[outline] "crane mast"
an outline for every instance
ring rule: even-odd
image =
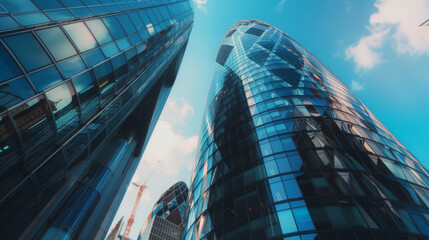
[[[139,188],[139,190],[133,206],[131,214],[129,219],[128,219],[126,227],[123,235],[122,240],[128,240],[131,229],[134,222],[135,217],[139,204],[141,197],[145,189],[149,187],[147,186],[149,179],[150,179],[160,163],[161,162],[157,162],[157,163],[153,169],[152,170],[148,177],[143,184],[139,185],[135,183],[131,183],[135,186]]]

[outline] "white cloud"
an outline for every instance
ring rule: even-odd
[[[351,86],[353,91],[360,91],[364,89],[365,84],[362,84],[354,80],[352,80]]]
[[[424,40],[419,32],[418,27],[428,16],[429,8],[429,1],[425,0],[414,0],[410,1],[398,0],[377,0],[375,4],[377,12],[371,15],[369,20],[370,26],[366,27],[371,31],[370,35],[361,37],[358,43],[347,48],[346,53],[347,59],[353,59],[358,69],[371,69],[382,61],[382,55],[379,50],[388,42],[396,53],[414,55],[429,54],[429,46]]]
[[[174,125],[183,125],[187,126],[186,120],[192,115],[194,114],[194,110],[192,106],[183,98],[182,98],[178,101],[174,99],[172,100],[169,99],[166,104],[164,108],[163,113],[160,119],[160,120],[164,120]]]
[[[197,8],[200,9],[206,13],[207,11],[207,7],[206,9],[205,4],[209,1],[207,0],[195,0],[193,1],[197,4]]]
[[[277,12],[281,12],[283,9],[284,5],[286,1],[287,0],[280,0],[276,6],[276,10]]]

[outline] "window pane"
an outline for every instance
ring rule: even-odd
[[[15,62],[11,57],[4,47],[0,44],[0,82],[9,79],[18,75],[21,74],[21,71]]]
[[[78,17],[85,17],[90,16],[95,14],[90,10],[90,9],[86,7],[81,7],[83,8],[77,8],[69,9]]]
[[[122,25],[125,29],[128,35],[132,34],[136,32],[136,29],[133,23],[129,17],[128,14],[120,14],[122,15],[118,15],[118,17]]]
[[[72,80],[79,97],[80,102],[81,106],[82,119],[85,120],[96,111],[99,107],[99,93],[94,74],[91,70],[76,77]]]
[[[15,18],[23,25],[28,26],[43,23],[44,23],[52,21],[43,13],[28,13],[30,14],[19,15],[15,15]]]
[[[80,51],[83,52],[93,48],[97,47],[97,44],[93,36],[84,23],[80,22],[78,23],[72,24],[64,26],[64,28],[70,36]]]
[[[18,23],[9,16],[3,16],[1,17],[0,18],[0,30],[4,30],[8,29],[15,28],[19,27]]]
[[[303,231],[314,230],[314,226],[311,218],[307,208],[305,207],[302,207],[298,208],[294,208],[293,211],[299,231]]]
[[[97,49],[92,50],[83,54],[83,57],[89,67],[91,67],[99,63],[104,60],[105,60],[105,57],[103,53],[100,49],[101,48],[97,48]]]
[[[86,21],[86,23],[93,34],[97,40],[100,45],[102,45],[110,42],[113,41],[113,40],[109,32],[102,21],[99,19],[94,19],[96,20]]]
[[[111,17],[107,17],[103,18],[103,19],[113,36],[116,40],[126,36],[126,34],[124,30],[118,20],[115,16],[109,16]]]
[[[106,45],[102,47],[102,48],[104,52],[107,57],[111,57],[120,52],[119,51],[119,50],[115,43],[111,43],[111,44]]]
[[[19,144],[18,138],[11,121],[5,113],[0,116],[0,176],[6,173],[11,168],[19,163],[22,155]]]
[[[129,14],[132,19],[132,20],[139,31],[146,28],[145,27],[145,26],[143,22],[137,12],[133,12],[129,13]]]
[[[78,53],[76,51],[65,35],[61,29],[57,27],[54,28],[51,28],[43,30],[37,31],[38,35],[49,50],[55,59],[55,60],[59,61],[66,58],[74,55]]]
[[[286,200],[287,200],[287,197],[285,192],[284,189],[282,182],[278,182],[276,183],[270,184],[270,186],[272,194],[274,201],[275,202]]]
[[[4,7],[11,12],[20,12],[31,11],[40,10],[30,1],[32,0],[18,0],[20,1],[14,0],[2,0],[1,3],[3,6]]]
[[[94,68],[100,90],[102,99],[102,104],[103,104],[112,97],[113,97],[115,88],[115,80],[111,63],[108,61]]]
[[[86,68],[85,64],[83,62],[79,56],[77,56],[72,58],[58,64],[59,68],[66,78],[68,78],[79,73],[80,72],[85,70]]]
[[[302,195],[299,187],[295,179],[292,179],[284,181],[284,185],[289,199],[293,198],[297,198],[302,197]]]
[[[32,0],[35,2],[43,9],[45,10],[48,9],[56,9],[65,8],[63,4],[61,4],[59,0]]]
[[[49,112],[46,100],[43,96],[39,96],[22,104],[11,110],[11,113],[15,121],[17,127],[21,134],[24,144],[24,149],[28,149],[32,147],[40,144],[44,139],[48,138],[52,138],[54,131],[54,127],[52,123],[52,119]]]
[[[40,92],[52,86],[57,83],[61,82],[63,79],[55,66],[51,66],[51,67],[46,68],[37,72],[33,73],[29,75],[31,81],[38,91]]]
[[[286,210],[278,212],[278,216],[279,218],[280,224],[283,234],[287,234],[292,233],[297,231],[297,228],[292,214],[291,210]]]
[[[51,107],[55,117],[57,127],[58,135],[59,140],[69,133],[79,125],[78,107],[78,103],[72,84],[69,82],[62,84],[55,88],[45,93],[49,101],[53,103]]]
[[[12,36],[4,38],[5,41],[10,48],[22,64],[27,71],[31,71],[40,67],[45,66],[51,63],[50,59],[39,43],[30,32],[22,34]],[[28,54],[30,52],[33,54]]]
[[[74,17],[69,10],[60,10],[56,11],[50,11],[45,13],[53,20],[56,21],[70,19],[74,18]]]
[[[62,0],[62,1],[65,5],[69,7],[73,7],[86,6],[81,0]]]
[[[0,85],[0,111],[2,111],[14,105],[19,103],[24,100],[34,95],[34,92],[27,80],[23,77]]]

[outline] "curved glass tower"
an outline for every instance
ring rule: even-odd
[[[188,193],[188,186],[183,182],[178,182],[169,188],[159,199],[155,204],[151,212],[150,212],[138,238],[138,240],[178,240],[180,239],[185,222],[184,217],[187,203]]]
[[[212,83],[206,106],[191,186],[187,214],[187,225],[182,239],[303,239],[421,239],[429,237],[429,183],[428,172],[418,161],[379,121],[352,92],[322,63],[303,47],[275,27],[259,21],[240,21],[228,31],[218,51]]]
[[[173,84],[189,37],[193,22],[193,11],[190,0],[160,0],[156,1],[118,0],[0,0],[0,239],[71,239],[100,239],[104,236],[132,176]]]

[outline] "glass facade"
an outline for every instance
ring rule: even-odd
[[[429,181],[428,172],[421,164],[385,127],[365,106],[350,89],[346,86],[324,65],[306,49],[275,27],[256,20],[240,21],[228,31],[218,51],[211,88],[207,102],[190,189],[190,195],[187,211],[187,222],[182,239],[282,239],[286,240],[339,239],[427,239],[429,235]]]
[[[121,140],[135,140],[134,149],[127,149],[137,157],[141,154],[174,82],[193,24],[193,11],[190,0],[161,0],[155,1],[119,0],[0,0],[0,238],[16,239],[20,236],[24,238],[67,239],[78,236],[84,239],[93,238],[78,234],[89,217],[97,227],[99,222],[91,218],[91,213],[99,204],[108,207],[114,195],[103,197],[106,182],[111,185],[113,194],[120,186],[127,185],[122,175],[131,175],[135,172],[126,161],[115,166],[99,157],[101,148],[108,144],[121,151],[116,142]],[[120,154],[113,152],[106,159],[116,160]],[[100,221],[105,217],[100,211]]]
[[[179,240],[185,223],[184,217],[188,195],[188,186],[183,182],[178,182],[167,190],[156,203],[149,214],[138,238],[138,240]]]

